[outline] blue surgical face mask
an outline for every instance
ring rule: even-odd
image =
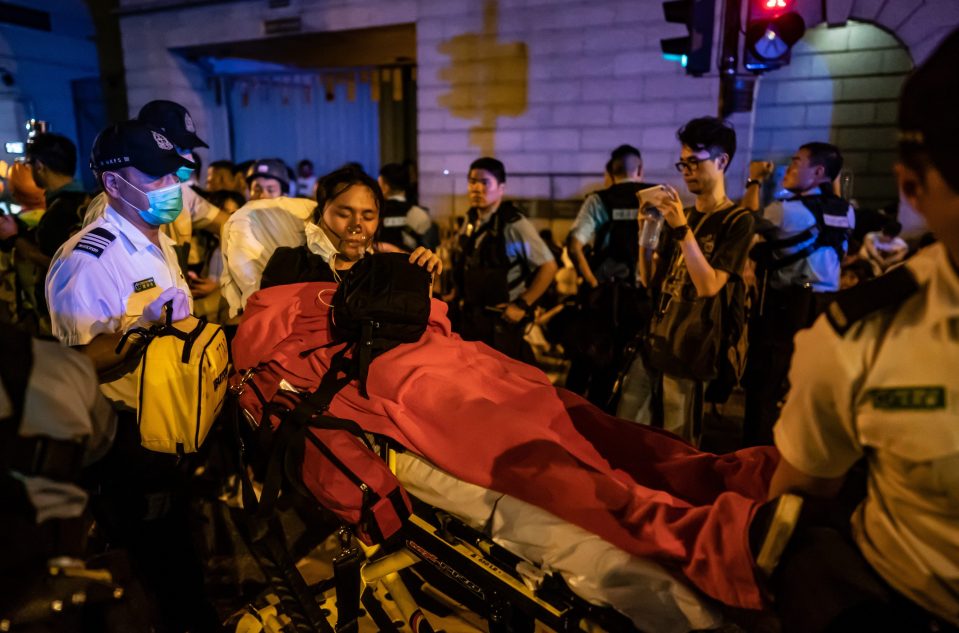
[[[176,170],[176,175],[180,182],[187,182],[192,176],[196,169],[186,166],[182,166]],[[183,158],[195,164],[195,159],[191,150],[178,147],[175,148],[178,154]]]
[[[142,193],[147,197],[149,205],[148,209],[141,209],[121,198],[126,204],[135,209],[144,221],[153,226],[160,226],[174,221],[179,215],[182,209],[182,191],[179,183],[147,192],[141,190],[118,174],[116,174],[118,178],[134,189]]]
[[[186,166],[181,166],[176,170],[176,175],[180,182],[187,182],[192,176],[195,171],[194,169]]]

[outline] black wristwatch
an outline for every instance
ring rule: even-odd
[[[762,181],[755,179],[750,178],[746,180],[745,184],[745,188],[747,188],[747,189],[751,186],[755,185],[762,186]]]
[[[677,241],[682,241],[690,230],[688,224],[684,224],[676,227],[669,227],[669,233],[672,238]]]
[[[511,303],[522,309],[525,313],[529,314],[531,307],[522,297],[519,297]]]

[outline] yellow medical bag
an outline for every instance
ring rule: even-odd
[[[217,325],[191,317],[156,331],[146,348],[140,361],[139,370],[137,418],[142,446],[153,451],[178,454],[195,452],[202,444],[224,404],[227,387],[228,365],[228,347],[224,331]]]

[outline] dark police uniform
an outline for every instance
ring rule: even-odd
[[[531,224],[513,203],[504,200],[497,210],[485,218],[481,218],[477,209],[470,209],[460,237],[462,256],[456,275],[459,296],[463,302],[463,319],[462,334],[464,339],[481,341],[512,357],[529,362],[533,360],[531,350],[524,340],[526,323],[511,324],[502,318],[500,306],[517,300],[538,268],[554,259],[550,250]]]
[[[602,407],[609,403],[614,383],[623,362],[623,350],[643,328],[649,312],[645,293],[637,288],[636,273],[639,251],[638,192],[654,185],[636,182],[622,182],[588,196],[584,202],[570,233],[583,244],[593,244],[588,264],[600,284],[595,290],[585,285],[579,299],[577,325],[564,342],[572,362],[566,385],[568,389],[586,395],[590,401]]]
[[[779,404],[788,389],[786,378],[793,349],[793,336],[801,329],[809,327],[839,289],[841,265],[847,246],[847,241],[855,225],[855,214],[848,202],[835,195],[829,185],[824,185],[811,192],[769,205],[757,225],[757,232],[766,240],[756,246],[750,254],[756,261],[760,292],[749,330],[749,358],[744,381],[746,389],[746,410],[744,426],[744,439],[747,445],[772,443],[771,430],[779,411]]]

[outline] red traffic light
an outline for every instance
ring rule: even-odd
[[[755,19],[772,19],[792,10],[796,0],[751,0],[752,4],[752,10],[749,15]]]
[[[749,0],[747,23],[745,35],[744,65],[746,69],[755,72],[762,72],[781,67],[789,61],[792,46],[801,39],[805,31],[805,21],[795,10],[795,0]]]

